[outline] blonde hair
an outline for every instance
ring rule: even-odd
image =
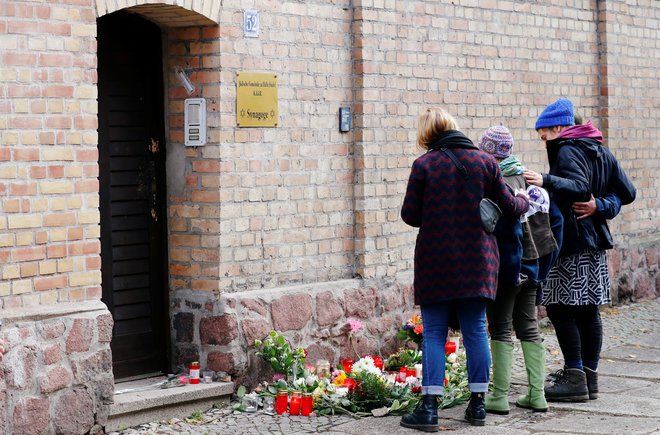
[[[429,107],[420,115],[419,119],[417,135],[417,145],[424,149],[428,150],[433,142],[440,133],[450,130],[458,130],[459,127],[454,117],[445,110],[439,107]]]

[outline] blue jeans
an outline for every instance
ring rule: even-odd
[[[440,395],[444,394],[445,360],[445,345],[448,333],[448,324],[452,310],[456,310],[467,355],[468,387],[471,392],[488,392],[490,356],[485,318],[487,299],[483,298],[471,298],[447,301],[436,304],[421,305],[421,311],[424,328],[423,334],[422,351],[423,376],[422,381],[422,394]]]

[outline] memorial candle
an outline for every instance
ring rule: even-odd
[[[312,393],[303,393],[302,397],[301,410],[301,414],[304,416],[308,416],[311,414],[313,406],[313,398]]]
[[[296,391],[292,393],[292,395],[290,405],[290,409],[289,411],[290,415],[300,415],[302,397],[301,393],[302,392]]]
[[[288,394],[287,390],[278,390],[276,400],[275,406],[275,410],[277,414],[283,414],[286,412],[288,403]]]

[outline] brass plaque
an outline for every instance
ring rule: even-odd
[[[236,82],[237,90],[237,127],[276,127],[278,123],[278,100],[277,75],[262,73],[250,73],[242,72],[237,74]]]

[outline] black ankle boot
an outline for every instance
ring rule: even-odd
[[[486,412],[484,404],[484,397],[485,393],[479,392],[481,393],[471,393],[470,401],[467,408],[465,412],[465,419],[469,422],[474,426],[484,426],[486,418]]]
[[[410,414],[406,414],[401,418],[400,425],[407,428],[415,429],[427,432],[436,432],[439,430],[438,419],[438,410],[437,395],[423,395],[416,409]]]
[[[576,368],[568,368],[559,372],[552,385],[545,388],[545,396],[548,401],[559,402],[581,402],[589,399],[586,376],[584,371]]]
[[[586,378],[589,400],[593,400],[598,398],[598,374],[596,370],[593,370],[587,367],[584,367]]]

